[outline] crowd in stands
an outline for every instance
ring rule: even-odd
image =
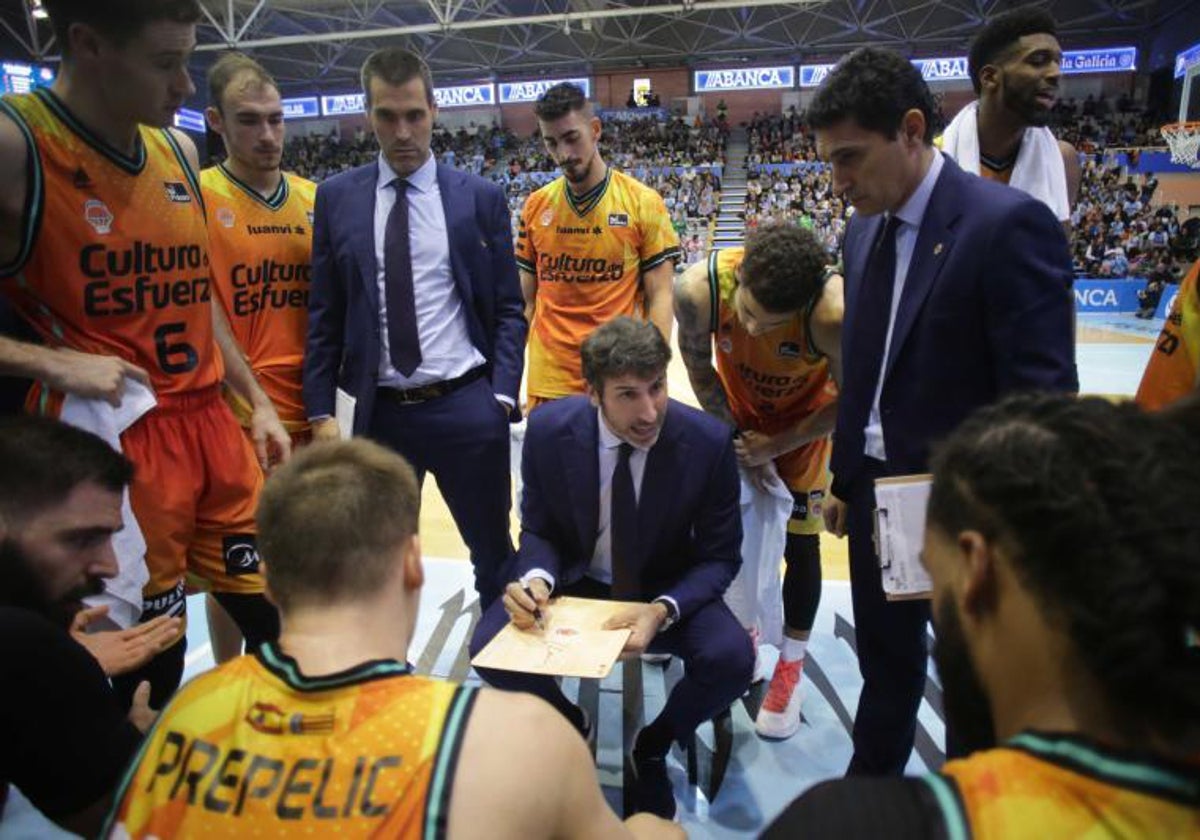
[[[818,162],[814,140],[804,125],[802,117],[795,107],[790,107],[786,113],[774,115],[755,113],[747,125],[747,166],[750,171],[743,217],[748,231],[768,222],[792,223],[812,229],[833,256],[838,251],[848,215],[849,206],[833,194],[829,170]],[[769,167],[775,164],[792,164],[790,171],[772,171]]]
[[[1186,223],[1176,208],[1153,203],[1158,181],[1154,176],[1122,177],[1120,165],[1104,152],[1113,148],[1161,145],[1157,118],[1125,95],[1112,101],[1103,96],[1061,100],[1055,107],[1054,132],[1086,155],[1080,192],[1072,217],[1072,250],[1077,274],[1096,277],[1138,277],[1176,283],[1184,265],[1197,258],[1200,247],[1200,222]],[[605,158],[614,166],[643,178],[662,195],[684,247],[685,263],[700,258],[708,224],[717,214],[722,180],[708,165],[724,167],[729,127],[726,120],[687,121],[677,116],[665,122],[648,118],[604,123]],[[832,254],[838,251],[850,208],[834,195],[827,170],[819,164],[813,139],[804,126],[802,115],[794,106],[779,114],[756,113],[746,125],[749,177],[743,217],[748,230],[769,221],[796,223],[813,229]],[[488,176],[507,184],[510,206],[515,218],[529,193],[554,176],[557,167],[536,136],[521,139],[508,130],[493,126],[436,130],[432,146],[442,162]],[[377,154],[372,136],[361,128],[352,138],[333,135],[294,136],[287,144],[284,167],[317,181],[372,159]],[[769,171],[774,164],[791,164],[791,171]]]
[[[717,212],[721,186],[719,168],[724,165],[728,126],[724,121],[685,120],[679,116],[663,122],[651,116],[641,119],[605,122],[602,141],[606,160],[615,167],[640,177],[660,192],[685,247],[695,234],[700,237],[697,247],[706,239],[702,233]],[[470,130],[437,128],[431,146],[441,162],[505,183],[514,222],[528,195],[557,174],[557,166],[543,147],[539,136],[520,138],[506,128],[473,126]],[[293,136],[286,144],[283,168],[318,182],[371,160],[378,154],[374,138],[361,128],[351,138],[332,134]]]

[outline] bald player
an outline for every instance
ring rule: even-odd
[[[53,88],[5,98],[0,106],[0,181],[8,186],[0,200],[0,287],[47,346],[0,342],[0,358],[42,383],[32,401],[41,412],[54,414],[65,393],[119,403],[128,378],[151,386],[157,406],[122,434],[120,444],[136,468],[129,491],[132,508],[146,542],[150,580],[145,589],[142,620],[185,613],[185,574],[206,580],[253,646],[277,635],[277,614],[264,597],[255,544],[254,508],[263,477],[259,461],[287,458],[291,441],[234,342],[219,307],[213,305],[206,233],[193,143],[168,127],[181,103],[195,91],[186,70],[201,12],[196,0],[48,0],[45,5],[64,56]],[[143,678],[152,681],[152,705],[160,706],[181,680],[186,640],[182,637],[147,666],[115,680],[126,698]],[[222,381],[252,406],[252,447],[221,397]]]
[[[943,139],[943,150],[967,171],[1018,188],[1045,202],[1069,230],[1070,208],[1074,203],[1082,176],[1077,150],[1068,142],[1055,139],[1049,127],[1058,95],[1062,56],[1053,17],[1045,10],[1026,6],[996,17],[981,29],[971,45],[968,61],[969,73],[979,101],[967,105],[948,126]]]
[[[820,599],[821,579],[819,536],[822,526],[822,503],[829,487],[830,436],[836,416],[836,379],[840,378],[842,303],[842,278],[826,267],[827,253],[810,230],[779,223],[758,228],[747,237],[746,247],[713,251],[706,262],[693,265],[678,279],[675,297],[681,352],[694,390],[704,409],[738,429],[735,445],[741,470],[760,486],[766,483],[766,471],[772,464],[795,500],[787,527],[783,592],[786,638],[755,726],[760,736],[771,738],[790,738],[800,726],[800,681],[806,648]]]
[[[210,240],[210,260],[217,294],[235,339],[296,446],[308,441],[310,434],[301,394],[301,370],[307,326],[308,293],[311,273],[312,216],[316,184],[280,169],[286,130],[277,82],[260,64],[242,53],[230,52],[221,56],[207,71],[209,105],[205,112],[209,127],[223,138],[227,159],[202,171],[200,179]],[[229,619],[210,596],[206,604],[216,660],[223,661],[240,652],[241,640]],[[249,431],[252,409],[235,391],[227,390],[226,397],[240,423]]]
[[[269,479],[258,514],[269,590],[281,610],[281,639],[198,677],[181,690],[157,722],[117,797],[118,804],[102,836],[129,838],[193,836],[313,836],[413,838],[560,838],[683,837],[672,823],[642,814],[622,824],[604,802],[585,742],[549,704],[529,695],[466,687],[417,675],[407,663],[424,580],[417,527],[420,490],[413,470],[399,455],[362,438],[344,442],[320,442],[304,449]]]
[[[542,402],[586,391],[579,360],[581,343],[594,329],[620,315],[639,316],[655,324],[668,342],[671,336],[674,265],[679,256],[679,241],[659,193],[606,164],[600,152],[601,124],[579,86],[564,82],[549,88],[534,106],[545,148],[563,174],[529,196],[520,214],[516,252],[529,332],[528,406],[531,410]]]

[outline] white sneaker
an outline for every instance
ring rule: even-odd
[[[785,661],[781,657],[777,663],[766,695],[755,722],[756,731],[761,737],[773,739],[788,739],[799,729],[801,719],[800,711],[804,690],[800,683],[803,665],[803,660]]]

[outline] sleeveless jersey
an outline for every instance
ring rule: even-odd
[[[1188,394],[1199,386],[1200,368],[1200,261],[1197,261],[1177,289],[1176,296],[1145,370],[1136,395],[1136,402],[1145,409],[1152,410],[1162,408]]]
[[[26,140],[29,159],[22,249],[12,264],[0,267],[0,284],[18,311],[49,345],[120,357],[147,370],[158,394],[182,393],[214,385],[223,378],[223,367],[213,336],[208,241],[199,186],[180,147],[168,130],[139,127],[135,154],[131,158],[112,148],[78,121],[52,92],[42,89],[31,94],[5,97],[0,108],[17,123]]]
[[[266,198],[232,174],[223,164],[203,170],[200,177],[209,229],[211,262],[216,289],[234,336],[288,431],[299,431],[308,426],[301,390],[302,362],[306,340],[308,299],[311,276],[312,216],[316,184],[285,172],[275,192]],[[250,407],[233,392],[228,393],[231,404],[243,425],[249,425]]]
[[[1116,753],[1083,739],[1026,732],[1000,747],[946,763],[941,772],[923,780],[933,789],[946,822],[949,836],[985,840],[1021,837],[1071,838],[1194,838],[1200,835],[1200,778],[1195,767],[1172,766]]]
[[[392,660],[376,660],[327,677],[307,677],[274,644],[266,644],[256,655],[239,657],[188,682],[171,701],[151,731],[118,792],[102,837],[241,837],[297,835],[415,839],[445,836],[455,765],[477,690],[411,674],[409,667]]]
[[[713,316],[711,325],[716,345],[716,369],[738,428],[770,434],[778,433],[837,399],[837,394],[826,359],[814,345],[807,325],[811,310],[797,315],[790,323],[759,336],[750,336],[736,315],[734,297],[737,287],[736,271],[743,261],[744,248],[730,248],[711,252],[708,259],[708,277]],[[776,466],[781,478],[794,490],[820,490],[828,485],[826,469],[830,447],[828,436],[776,458]]]
[[[537,276],[536,303],[529,334],[528,395],[551,400],[585,391],[579,350],[584,339],[597,327],[620,315],[641,315],[645,306],[640,274],[679,256],[679,242],[660,194],[635,179],[610,167],[604,180],[585,196],[574,197],[562,176],[530,195],[521,213],[517,232],[516,261],[521,269]]]

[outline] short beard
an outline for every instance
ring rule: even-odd
[[[0,591],[3,595],[0,604],[30,610],[59,626],[68,628],[82,604],[82,598],[101,593],[104,588],[103,580],[95,578],[65,594],[60,599],[54,599],[38,575],[26,552],[11,538],[0,539]]]
[[[976,751],[993,748],[996,744],[995,729],[991,704],[970,655],[957,609],[949,598],[944,598],[941,603],[934,604],[935,640],[933,655],[943,689],[943,703],[947,731],[955,746],[964,756]]]

